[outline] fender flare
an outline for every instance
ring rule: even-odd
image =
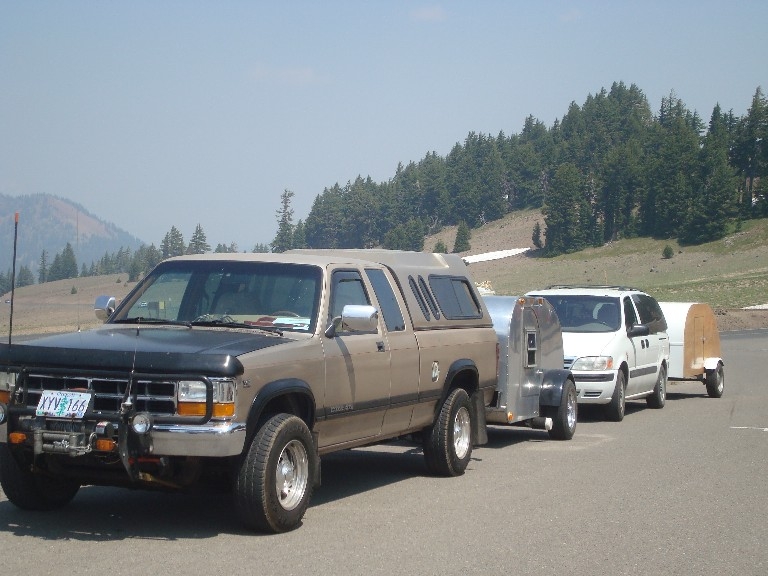
[[[276,398],[290,394],[296,394],[306,397],[308,401],[308,409],[306,414],[295,414],[304,419],[310,429],[313,430],[316,414],[316,407],[315,398],[311,388],[307,382],[296,378],[286,378],[273,381],[262,387],[257,393],[252,402],[248,415],[246,427],[248,442],[252,438],[266,406]]]
[[[564,388],[567,381],[569,380],[575,383],[571,371],[563,369],[551,369],[544,372],[542,379],[542,384],[539,399],[539,403],[540,407],[559,407],[561,402]]]

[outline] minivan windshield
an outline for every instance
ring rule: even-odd
[[[322,273],[321,268],[310,265],[264,262],[179,260],[160,263],[118,309],[111,322],[179,323],[212,326],[250,326],[300,332],[314,332],[318,312]]]
[[[616,332],[621,325],[621,311],[619,298],[603,296],[569,295],[555,295],[549,294],[544,296],[554,307],[561,325],[562,331],[567,332],[580,332],[584,333],[603,332]]]

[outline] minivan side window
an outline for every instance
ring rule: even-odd
[[[656,300],[649,296],[644,294],[633,294],[632,298],[638,310],[641,322],[648,326],[651,333],[663,332],[667,330],[667,324],[662,311]]]

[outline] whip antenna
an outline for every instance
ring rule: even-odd
[[[17,211],[15,215],[14,240],[13,245],[13,260],[12,265],[11,288],[10,310],[9,325],[8,344],[10,345],[12,342],[13,317],[15,286],[16,261],[17,253],[17,239],[19,218],[19,214]]]

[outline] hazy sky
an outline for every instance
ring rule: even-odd
[[[274,239],[281,192],[293,190],[294,221],[306,217],[316,196],[336,183],[343,185],[361,175],[382,183],[393,176],[399,162],[419,161],[430,150],[444,156],[470,132],[518,134],[529,114],[550,125],[576,103],[619,80],[642,88],[654,112],[672,91],[707,122],[715,105],[745,115],[757,86],[768,92],[768,1],[750,1],[464,1],[209,1],[0,1],[0,193],[13,196],[45,192],[76,201],[92,213],[157,246],[174,224],[188,240],[199,222],[211,244],[236,242],[242,251]]]

